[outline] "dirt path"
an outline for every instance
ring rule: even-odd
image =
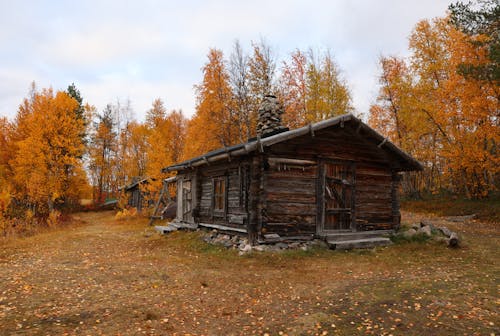
[[[0,244],[0,335],[182,335],[186,334],[209,335],[287,334],[291,335],[376,334],[445,335],[498,333],[498,280],[500,276],[498,264],[499,229],[494,226],[485,231],[476,232],[467,227],[462,228],[462,234],[470,233],[463,249],[453,250],[431,243],[412,243],[371,251],[339,252],[324,250],[278,254],[257,254],[241,257],[236,252],[206,245],[199,240],[197,233],[175,233],[166,237],[150,233],[144,221],[116,222],[110,213],[88,213],[78,215],[87,224]]]

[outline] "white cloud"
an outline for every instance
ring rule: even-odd
[[[114,103],[118,100],[123,102],[130,98],[135,115],[138,119],[143,120],[145,112],[150,108],[154,99],[161,98],[165,103],[167,109],[182,109],[185,114],[194,111],[194,102],[193,100],[194,92],[185,89],[184,85],[179,85],[162,81],[153,81],[141,79],[131,79],[127,76],[120,73],[109,73],[101,76],[97,81],[90,83],[84,83],[79,86],[83,97],[93,97],[92,103],[100,111],[109,103]]]
[[[59,3],[41,2],[0,2],[0,114],[12,116],[28,90],[31,81],[35,80],[40,88],[52,85],[56,89],[64,89],[74,81],[85,99],[100,110],[108,103],[120,98],[130,98],[139,117],[149,108],[154,98],[162,97],[169,108],[182,108],[188,115],[193,113],[195,101],[193,86],[203,78],[200,69],[205,62],[208,48],[217,47],[229,54],[234,40],[238,39],[248,48],[251,40],[256,41],[263,37],[273,46],[282,58],[296,48],[305,49],[309,47],[331,49],[352,88],[354,103],[360,112],[366,112],[377,93],[378,57],[382,54],[406,54],[408,34],[419,19],[444,16],[449,0],[402,1],[398,0],[274,1],[260,0],[243,2],[235,1],[150,1],[130,2],[97,0],[93,1]]]

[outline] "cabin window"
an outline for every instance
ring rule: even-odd
[[[215,178],[213,184],[214,188],[213,195],[214,199],[213,200],[213,208],[215,213],[222,213],[225,211],[226,195],[226,179],[222,177],[218,178]]]

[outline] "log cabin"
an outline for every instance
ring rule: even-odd
[[[325,239],[334,246],[336,241],[367,241],[397,229],[400,224],[400,213],[398,195],[400,176],[402,172],[422,169],[421,164],[352,114],[346,114],[291,130],[280,125],[282,109],[275,96],[266,96],[259,110],[259,118],[256,137],[245,143],[219,149],[177,164],[164,168],[162,172],[176,172],[177,194],[177,213],[176,224],[185,224],[192,227],[214,228],[232,234],[246,235],[251,243],[281,240],[303,240],[317,238]]]

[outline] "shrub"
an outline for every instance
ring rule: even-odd
[[[126,208],[121,211],[118,211],[115,216],[115,219],[118,220],[125,220],[130,219],[136,217],[138,213],[136,208],[132,208],[128,209]]]

